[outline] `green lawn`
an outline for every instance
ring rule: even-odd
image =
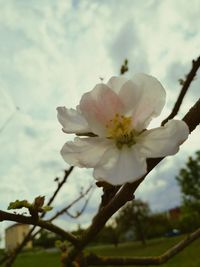
[[[180,237],[173,238],[169,238],[157,239],[148,241],[146,246],[142,246],[141,244],[136,242],[132,243],[128,243],[122,244],[117,248],[111,245],[106,245],[89,247],[87,250],[95,253],[99,255],[110,256],[155,256],[159,255],[165,251],[182,238]],[[60,267],[59,253],[35,252],[27,252],[20,255],[17,260],[13,266],[16,267],[42,267],[46,266],[51,267]],[[197,240],[183,251],[172,259],[167,263],[161,266],[166,267],[200,267],[200,240]]]
[[[40,252],[35,252],[33,253],[27,252],[20,254],[13,266],[14,267],[59,267],[61,266],[60,261],[60,254],[56,253]]]

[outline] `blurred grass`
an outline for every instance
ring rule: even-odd
[[[40,252],[23,252],[23,253],[19,255],[17,259],[13,265],[13,267],[60,267],[60,255],[59,253],[51,252],[52,253],[48,252],[42,251]]]
[[[147,245],[145,247],[138,242],[133,242],[121,244],[116,248],[112,245],[104,245],[92,246],[87,248],[86,252],[92,252],[104,256],[134,256],[157,256],[161,254],[174,245],[184,237],[180,237],[166,238],[156,239],[147,241]],[[39,251],[41,252],[25,252],[20,255],[17,259],[13,267],[42,267],[46,266],[51,267],[60,267],[60,257],[59,253],[51,252]],[[185,267],[200,267],[200,240],[198,240],[184,250],[166,263],[160,266],[167,267],[178,267],[176,266]]]

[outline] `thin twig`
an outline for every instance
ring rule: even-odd
[[[68,170],[65,170],[65,174],[61,182],[57,184],[59,185],[58,186],[57,188],[50,199],[49,200],[47,204],[49,206],[51,205],[58,193],[63,185],[66,183],[67,179],[71,173],[74,168],[72,165]],[[44,216],[43,214],[42,218]]]
[[[76,203],[84,197],[93,187],[93,185],[91,185],[83,194],[76,199],[70,204],[66,207],[60,211],[58,212],[53,216],[49,219],[47,220],[50,222],[51,222],[64,213]],[[36,235],[37,235],[41,232],[42,228],[41,228],[33,234],[30,239],[34,239]],[[87,203],[88,205],[88,202]]]
[[[170,259],[176,255],[188,246],[193,242],[200,237],[200,228],[194,232],[186,237],[186,238],[182,240],[177,244],[172,247],[160,256],[148,257],[103,257],[92,254],[86,257],[87,264],[90,265],[115,265],[119,266],[128,265],[146,265],[144,266],[151,265],[160,265],[166,262]]]
[[[52,221],[67,211],[75,204],[88,194],[91,189],[93,188],[94,184],[91,184],[85,192],[83,193],[68,205],[59,211],[52,217],[48,220],[51,221]]]
[[[9,221],[13,221],[24,224],[28,224],[32,225],[39,226],[50,231],[60,235],[64,237],[67,240],[76,246],[78,245],[78,239],[70,233],[67,232],[53,224],[48,221],[45,221],[40,219],[36,220],[31,216],[24,216],[22,215],[9,213],[4,211],[0,210],[0,221],[5,221],[5,220]]]
[[[32,234],[36,227],[37,226],[33,226],[26,235],[23,240],[15,249],[9,258],[4,258],[4,259],[1,263],[0,261],[0,265],[7,260],[7,264],[6,265],[7,267],[11,267],[17,256],[21,251],[26,244],[31,238]],[[71,173],[74,167],[70,167],[67,171],[66,169],[65,172],[63,179],[58,184],[56,189],[52,195],[52,196],[49,200],[47,204],[49,206],[52,204],[56,197],[59,192],[65,183],[66,183],[67,179]],[[41,218],[43,218],[45,216],[46,212],[43,212],[40,217]]]
[[[167,118],[163,120],[162,124],[161,124],[162,126],[166,124],[168,120],[169,120],[175,117],[177,114],[179,110],[185,95],[192,81],[193,81],[200,66],[200,55],[197,59],[192,61],[192,68],[186,77],[186,79],[183,83],[183,86],[176,101],[171,113],[170,114]]]
[[[34,239],[36,235],[37,235],[41,232],[42,228],[38,229],[34,234],[32,234],[36,227],[35,225],[34,228],[33,226],[25,237],[23,241],[18,245],[10,256],[11,257],[4,258],[4,261],[2,261],[2,263],[5,262],[7,259],[7,263],[6,267],[10,267],[13,263],[17,256],[21,251],[28,241]],[[48,222],[51,222],[64,213],[85,196],[86,196],[93,187],[94,184],[91,184],[88,189],[72,202],[64,208],[58,212],[49,219],[48,218]],[[1,261],[0,264],[1,266]]]
[[[82,215],[86,208],[90,199],[91,199],[93,191],[92,192],[85,201],[85,202],[81,209],[74,215],[72,214],[67,210],[65,212],[67,215],[74,219],[76,219]]]

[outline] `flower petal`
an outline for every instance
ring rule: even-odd
[[[134,98],[134,94],[129,93],[132,95],[133,103],[137,103],[134,108],[132,113],[134,128],[139,131],[140,131],[146,128],[150,122],[152,118],[156,117],[161,114],[160,113],[164,107],[166,94],[164,89],[160,82],[155,78],[151,76],[144,74],[140,73],[135,75],[134,76],[132,80],[136,87],[135,87],[137,102]],[[129,91],[131,90],[129,87]],[[130,98],[129,103],[131,100]]]
[[[114,77],[111,77],[107,83],[107,86],[113,90],[114,92],[119,93],[119,92],[121,88],[125,83],[127,80],[128,79],[122,76],[118,76],[120,77],[112,76]]]
[[[115,114],[119,112],[120,113],[123,108],[123,105],[120,100],[117,94],[108,87],[107,85],[103,84],[99,84],[95,86],[95,87],[92,91],[85,94],[83,96],[80,102],[79,106],[81,111],[88,122],[89,125],[94,133],[100,136],[105,136],[106,134],[106,125],[109,120],[113,118]]]
[[[75,138],[74,142],[67,142],[63,147],[61,151],[61,154],[64,160],[71,165],[76,166],[83,167],[92,168],[100,161],[102,156],[107,149],[109,149],[112,144],[110,140],[98,138],[99,137],[85,138],[77,138],[79,137]]]
[[[131,148],[125,146],[120,150],[114,147],[113,147],[105,152],[101,160],[94,169],[94,177],[98,180],[103,180],[113,185],[120,185],[128,182],[132,182],[137,180],[145,174],[147,170],[146,161],[144,157],[141,157],[137,145],[136,145]]]
[[[178,152],[179,148],[179,147],[187,138],[189,134],[189,129],[185,122],[180,120],[170,120],[169,122],[165,124],[165,126],[146,131],[141,134],[138,138],[138,142],[142,147],[141,151],[145,156],[150,158],[163,157],[168,155],[172,155]]]
[[[73,109],[68,109],[65,107],[57,107],[57,116],[58,120],[64,128],[62,130],[66,133],[86,133],[91,132],[87,122],[83,116],[75,110]]]
[[[123,85],[120,91],[119,92],[119,96],[124,105],[125,109],[125,112],[129,114],[129,115],[133,113],[133,110],[134,112],[136,108],[139,101],[140,101],[143,91],[131,80],[127,80]]]

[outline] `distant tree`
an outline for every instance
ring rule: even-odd
[[[112,225],[108,225],[110,226],[105,226],[102,230],[97,236],[94,241],[95,241],[95,243],[105,244],[106,243],[112,244],[116,247],[118,246],[120,239],[120,235],[118,231],[118,228]]]
[[[118,230],[118,231],[121,235],[133,232],[136,239],[141,241],[144,245],[145,243],[145,234],[144,227],[147,219],[150,213],[150,209],[148,203],[144,202],[143,201],[138,199],[128,203],[121,209],[115,219]]]
[[[188,161],[186,163],[185,167],[180,170],[179,174],[176,178],[181,189],[182,195],[183,208],[182,211],[183,215],[182,216],[182,225],[185,231],[190,230],[191,230],[198,227],[200,223],[200,151],[197,151],[194,157],[189,157]]]
[[[145,234],[147,238],[152,238],[164,236],[165,234],[171,230],[172,230],[173,227],[170,221],[165,213],[154,213],[156,214],[151,214],[147,219],[145,226]]]

